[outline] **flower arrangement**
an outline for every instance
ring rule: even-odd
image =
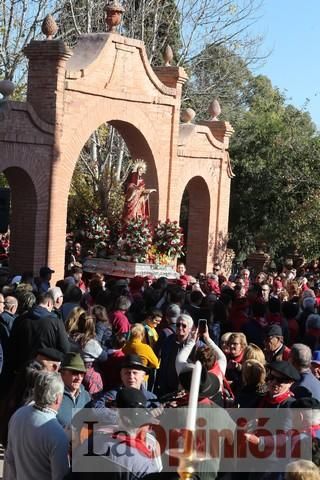
[[[147,253],[152,243],[152,236],[150,227],[147,219],[137,218],[129,221],[126,225],[122,234],[121,247],[127,255],[136,261],[141,262],[145,262],[146,260]]]
[[[106,247],[109,241],[110,237],[110,231],[107,219],[100,214],[95,212],[90,215],[86,216],[84,220],[84,237],[87,248],[92,248],[90,249],[96,250],[103,247]]]
[[[154,229],[153,244],[157,251],[159,256],[169,257],[171,260],[182,254],[184,242],[183,232],[182,228],[179,226],[177,221],[172,222],[168,219],[164,222],[159,221],[157,225]],[[166,258],[160,259],[160,264]]]

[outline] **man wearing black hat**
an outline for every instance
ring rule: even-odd
[[[266,328],[264,344],[265,342],[265,349],[264,351],[266,360],[269,364],[270,362],[283,360],[287,361],[289,357],[290,351],[288,347],[284,345],[283,340],[283,335],[281,326],[277,324],[273,324]]]
[[[268,364],[269,373],[267,377],[268,392],[261,402],[260,407],[279,408],[277,407],[285,408],[289,407],[293,401],[293,394],[290,389],[294,382],[298,381],[300,378],[300,374],[292,364],[286,361],[275,361]]]
[[[96,408],[102,408],[110,406],[114,403],[118,392],[122,388],[134,388],[141,391],[146,400],[146,406],[149,408],[160,406],[156,396],[156,395],[146,389],[143,384],[145,379],[145,375],[149,373],[149,369],[142,362],[141,358],[137,355],[130,354],[124,357],[122,361],[120,375],[122,384],[119,388],[104,392],[98,393],[91,405]]]
[[[264,416],[264,408],[285,409],[276,411],[272,414],[267,414],[269,417],[267,430],[268,433],[263,433],[259,435],[258,430],[251,432],[246,432],[244,435],[247,441],[262,450],[266,450],[270,452],[266,469],[266,473],[260,477],[266,480],[282,479],[283,464],[280,460],[281,456],[275,455],[273,448],[275,444],[279,450],[287,447],[286,446],[288,439],[287,434],[291,434],[292,428],[297,426],[292,423],[291,407],[295,404],[294,396],[290,389],[294,382],[300,378],[299,372],[294,368],[292,364],[286,361],[275,361],[267,366],[269,373],[267,379],[268,391],[266,395],[262,400],[259,406],[261,410],[260,419]]]
[[[60,351],[54,348],[47,347],[43,347],[37,350],[37,354],[35,360],[41,364],[46,371],[59,371],[61,364],[63,360],[64,356]]]
[[[102,431],[97,429],[89,440],[83,443],[73,454],[73,470],[79,471],[105,472],[108,478],[113,480],[122,478],[133,479],[141,478],[148,474],[162,471],[162,465],[159,446],[154,436],[148,433],[149,429],[148,424],[155,423],[147,408],[147,401],[142,391],[132,387],[124,387],[119,390],[115,398],[117,421],[116,427],[111,427],[110,432],[106,429]],[[90,447],[94,453],[94,456],[87,455]],[[91,441],[91,447],[88,446]]]
[[[197,419],[198,417],[197,425],[201,425],[212,432],[229,432],[229,440],[233,439],[236,426],[226,409],[220,407],[215,402],[219,395],[220,385],[220,381],[216,375],[207,371],[203,366],[202,368],[199,389]],[[213,447],[214,443],[209,444],[198,445],[199,449],[197,456],[206,456],[207,460],[196,463],[194,477],[203,480],[214,480],[218,474],[219,469],[222,472],[231,471],[234,467],[232,458],[224,458],[223,436],[217,435],[216,440],[220,445]],[[188,415],[188,398],[191,386],[192,376],[193,369],[188,368],[179,374],[179,381],[181,385],[187,393],[186,397],[179,401],[179,408],[175,409],[166,409],[161,418],[161,425],[168,425],[172,429],[174,425],[179,435],[179,429],[186,429],[186,419]],[[216,448],[222,455],[212,455],[212,451]],[[168,465],[165,464],[166,457],[164,455],[164,470],[168,471]]]

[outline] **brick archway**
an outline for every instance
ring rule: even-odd
[[[55,279],[61,278],[64,270],[64,254],[68,195],[73,172],[81,150],[90,135],[103,123],[110,123],[119,131],[126,142],[133,158],[144,158],[148,166],[146,181],[148,187],[157,189],[157,194],[151,196],[152,220],[169,218],[178,221],[183,192],[187,185],[191,193],[192,217],[200,204],[204,226],[197,223],[199,245],[190,244],[188,262],[192,273],[200,270],[210,270],[214,257],[221,246],[218,239],[227,235],[230,183],[232,175],[228,153],[228,144],[232,129],[228,123],[216,121],[180,124],[180,108],[182,87],[188,77],[182,68],[170,66],[151,68],[147,58],[143,42],[114,33],[82,35],[73,51],[60,40],[31,41],[24,51],[29,60],[27,103],[5,101],[0,107],[0,146],[2,169],[19,168],[27,172],[34,191],[29,188],[21,189],[20,207],[27,221],[28,212],[24,205],[30,205],[29,224],[35,226],[27,242],[33,245],[30,258],[22,260],[20,253],[25,249],[24,237],[17,220],[12,224],[14,244],[9,265],[13,273],[26,269],[37,271],[41,265],[47,264],[56,271]],[[14,173],[10,183],[15,184]],[[27,194],[33,204],[32,209]]]
[[[209,234],[210,204],[210,196],[209,189],[204,178],[197,176],[189,180],[185,190],[187,190],[189,199],[188,214],[187,250],[187,271],[194,274],[201,272],[205,272],[207,268],[206,258],[203,254],[203,252],[208,250]]]

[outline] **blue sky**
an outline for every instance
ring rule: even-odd
[[[310,112],[312,118],[320,130],[320,30],[319,26],[320,18],[320,0],[306,0],[302,1],[294,0],[265,0],[260,12],[260,17],[253,29],[265,36],[263,49],[271,51],[270,55],[259,68],[254,68],[254,73],[267,75],[276,87],[285,92],[289,102],[299,108],[304,108],[307,97],[310,100],[305,109]]]

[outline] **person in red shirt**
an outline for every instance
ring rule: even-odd
[[[128,319],[126,313],[129,309],[131,305],[131,302],[128,297],[124,296],[120,296],[116,302],[115,310],[110,314],[110,322],[112,326],[113,333],[117,335],[121,333],[122,334],[127,335],[130,330],[130,324]]]

